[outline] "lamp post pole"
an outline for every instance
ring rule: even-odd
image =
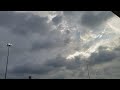
[[[7,58],[6,66],[5,73],[5,78],[6,80],[7,76],[8,64],[9,54],[9,50],[12,45],[13,44],[8,43],[7,45],[8,49]]]
[[[88,77],[90,80],[90,75],[88,63],[87,61],[87,65]]]

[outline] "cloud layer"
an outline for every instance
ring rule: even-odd
[[[92,74],[94,78],[97,72],[94,70],[97,66],[100,73],[101,72],[106,70],[110,72],[114,72],[114,75],[111,74],[109,77],[113,77],[120,78],[118,70],[119,54],[120,53],[119,48],[120,43],[116,42],[117,44],[116,46],[111,43],[112,42],[119,38],[119,33],[117,32],[117,37],[112,33],[116,33],[112,28],[108,27],[105,29],[106,24],[110,22],[115,16],[113,13],[104,11],[67,11],[61,12],[63,11],[51,12],[23,12],[5,11],[1,11],[0,14],[0,68],[1,66],[0,73],[0,77],[4,78],[4,74],[6,59],[7,49],[5,44],[9,42],[13,44],[13,47],[11,47],[10,52],[8,73],[8,78],[27,78],[29,74],[36,78],[58,78],[62,79],[69,78],[88,78],[87,74],[86,61],[89,61],[91,76]],[[101,76],[106,79],[106,74],[109,72],[105,72]],[[70,56],[72,56],[75,58],[66,59]],[[104,41],[106,43],[100,43]],[[115,69],[111,69],[112,66]],[[89,55],[89,57],[86,56]],[[101,67],[98,66],[101,65]],[[78,53],[75,52],[80,52]]]

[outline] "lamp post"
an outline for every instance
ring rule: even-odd
[[[9,43],[7,45],[8,49],[7,58],[6,66],[5,73],[5,80],[7,77],[7,73],[8,65],[9,53],[9,48],[13,45]]]
[[[90,80],[90,76],[89,67],[88,62],[87,61],[87,65],[88,77]]]

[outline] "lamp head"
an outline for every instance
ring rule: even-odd
[[[7,44],[8,48],[9,47],[13,45],[10,43]]]

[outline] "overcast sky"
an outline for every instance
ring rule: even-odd
[[[77,79],[88,78],[88,74],[86,66],[88,62],[90,73],[91,78],[120,78],[120,24],[120,19],[110,11],[0,11],[0,78],[4,78],[7,52],[6,43],[11,43],[14,45],[10,49],[10,53],[7,78],[12,78],[12,79],[16,78],[20,79],[25,78],[27,79],[30,74],[32,78],[45,79],[69,79],[69,78],[73,79]]]

